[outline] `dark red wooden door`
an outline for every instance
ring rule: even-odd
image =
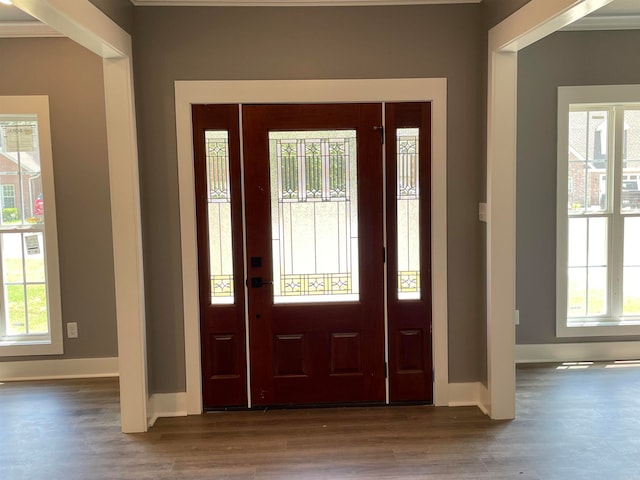
[[[431,402],[433,383],[432,364],[431,301],[431,103],[389,103],[385,105],[386,147],[386,170],[387,196],[386,200],[388,261],[387,266],[387,308],[388,318],[390,402]]]
[[[382,160],[382,104],[297,105],[193,105],[194,163],[198,244],[203,390],[204,408],[246,407],[248,400],[247,382],[250,386],[253,406],[271,405],[385,402],[384,264],[387,260],[386,306],[387,310],[389,397],[390,402],[430,402],[432,398],[431,322],[430,137],[431,126],[430,103],[390,103],[385,106],[386,165]],[[247,379],[247,338],[250,352],[250,383]],[[383,207],[383,181],[386,177],[386,211]],[[383,234],[386,230],[387,249],[384,253]],[[244,136],[240,139],[240,117]],[[241,166],[241,144],[245,152]]]
[[[201,347],[203,404],[205,409],[228,407],[247,407],[247,394],[244,277],[242,230],[242,211],[239,124],[239,105],[193,105],[192,110],[194,145],[194,168],[197,226]]]
[[[335,105],[255,105],[243,107],[246,234],[252,404],[257,405],[276,405],[366,402],[385,402],[384,336],[382,146],[380,104],[339,104]]]

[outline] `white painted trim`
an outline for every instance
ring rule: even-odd
[[[532,0],[512,15],[490,30],[489,50],[495,52],[516,52],[528,46],[587,15],[612,2],[614,0]]]
[[[532,0],[489,31],[488,58],[487,180],[488,223],[487,228],[487,332],[488,392],[486,405],[493,419],[507,419],[515,417],[515,329],[513,321],[515,306],[515,189],[517,82],[517,51],[541,39],[557,30],[611,2],[613,0]]]
[[[312,103],[343,102],[432,101],[432,292],[434,395],[434,405],[448,405],[448,314],[447,291],[447,209],[446,170],[447,81],[442,78],[425,79],[333,80],[269,81],[175,81],[175,92],[182,258],[187,400],[189,415],[202,413],[202,398],[198,290],[197,254],[191,114],[191,104],[204,103]]]
[[[548,363],[578,361],[600,361],[633,360],[640,359],[640,341],[629,341],[627,342],[601,342],[579,343],[535,344],[520,345],[516,345],[516,363]]]
[[[14,22],[0,22],[0,38],[11,38],[44,37],[63,37],[65,36],[53,28],[40,22],[30,21],[18,21]]]
[[[120,398],[122,431],[126,433],[143,432],[147,429],[147,409],[148,395],[146,357],[146,335],[144,301],[143,260],[142,253],[136,130],[131,59],[131,37],[91,3],[87,0],[12,0],[15,5],[103,58],[111,203],[118,345],[120,368]]]
[[[108,357],[106,358],[93,358],[71,359],[24,361],[0,362],[0,382],[12,381],[45,380],[79,378],[118,377],[118,357]]]
[[[486,391],[486,387],[480,382],[470,382],[468,383],[452,383],[448,385],[449,395],[449,400],[447,405],[450,407],[473,406],[478,407],[486,416],[488,412],[483,402],[483,390]]]
[[[640,15],[613,15],[609,16],[597,16],[584,18],[562,29],[564,31],[582,31],[605,30],[631,30],[640,29]]]
[[[259,6],[268,7],[297,6],[366,6],[389,5],[413,5],[436,4],[455,4],[480,3],[482,0],[130,0],[136,6],[218,6],[251,7]]]
[[[158,418],[173,417],[187,416],[187,396],[185,392],[179,392],[177,393],[172,393],[154,394],[150,397],[149,404],[149,412],[150,416],[148,424],[149,428],[153,426]]]
[[[71,2],[67,0],[12,0],[14,5],[45,24],[51,27],[103,58],[131,56],[131,39],[129,35],[88,0],[75,0]]]
[[[109,178],[111,203],[114,267],[118,337],[118,350],[122,361],[121,370],[121,413],[123,429],[127,428],[128,432],[141,432],[146,428],[148,390],[143,260],[140,197],[135,115],[133,93],[132,68],[129,57],[103,59],[105,86],[105,101],[107,120],[107,134],[109,157]]]
[[[61,292],[59,266],[59,256],[55,199],[55,192],[49,106],[49,100],[47,96],[39,95],[31,96],[0,96],[0,113],[27,114],[36,114],[38,119],[39,150],[41,162],[43,195],[47,203],[45,222],[46,233],[44,236],[47,268],[46,272],[47,304],[49,320],[50,342],[37,345],[6,345],[1,347],[2,356],[44,355],[63,354],[63,346]]]

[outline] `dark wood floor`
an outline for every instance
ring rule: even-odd
[[[119,433],[118,385],[115,379],[6,383],[0,386],[0,476],[1,480],[146,479],[477,479],[640,480],[640,362],[611,368],[608,364],[557,366],[517,367],[517,419],[513,421],[491,421],[476,408],[390,407],[212,413],[194,417],[162,419],[146,434],[126,435]]]

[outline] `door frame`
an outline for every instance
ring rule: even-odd
[[[199,414],[203,412],[201,370],[196,229],[191,108],[191,104],[234,103],[286,103],[417,102],[432,102],[432,213],[431,217],[432,237],[432,328],[434,383],[433,402],[435,406],[447,406],[449,401],[447,269],[447,154],[446,150],[447,130],[447,78],[424,78],[420,79],[280,80],[219,81],[175,81],[175,95],[182,261],[187,414]]]

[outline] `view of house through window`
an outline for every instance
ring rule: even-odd
[[[39,149],[37,115],[0,115],[0,182],[2,187],[0,229],[0,273],[2,280],[2,307],[0,311],[0,336],[2,340],[38,339],[48,335],[50,331],[48,316],[45,265],[44,232],[45,219]]]
[[[581,104],[569,106],[568,126],[567,177],[559,180],[566,186],[567,257],[567,326],[611,325],[640,322],[640,208],[640,105],[585,105]]]

